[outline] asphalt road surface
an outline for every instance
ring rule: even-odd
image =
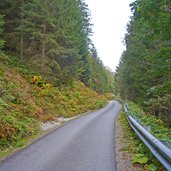
[[[57,129],[51,133],[40,139],[35,142],[26,148],[17,153],[5,160],[0,163],[0,171],[116,171],[115,151],[114,146],[114,125],[117,115],[121,109],[121,105],[117,102],[110,102],[106,107],[101,109],[97,111],[81,117]]]

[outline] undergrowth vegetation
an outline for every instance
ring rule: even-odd
[[[158,117],[152,115],[148,115],[143,112],[143,110],[142,110],[135,104],[131,102],[129,103],[130,111],[132,112],[128,113],[133,116],[135,119],[135,117],[140,119],[141,120],[141,124],[144,126],[150,126],[151,128],[151,134],[152,134],[161,141],[165,143],[167,145],[171,144],[171,130],[168,126],[167,123],[166,123]]]
[[[132,163],[137,164],[139,164],[144,170],[151,171],[162,171],[166,170],[163,167],[158,161],[152,154],[139,138],[132,130],[128,122],[124,112],[122,110],[119,120],[125,131],[124,137],[127,139],[127,145],[122,149],[132,154]],[[131,102],[129,102],[129,110],[132,112],[128,112],[135,118],[137,118],[141,119],[141,124],[145,126],[151,126],[151,134],[152,134],[167,145],[167,143],[170,144],[171,140],[171,131],[164,122],[160,119],[155,117],[156,116],[147,115],[135,104]]]
[[[0,64],[0,151],[12,147],[18,147],[23,145],[27,139],[38,134],[40,131],[40,122],[44,122],[50,120],[55,120],[57,116],[67,117],[71,117],[77,114],[85,112],[89,110],[94,110],[104,106],[107,101],[107,96],[101,95],[93,91],[87,87],[81,82],[77,81],[73,81],[71,85],[67,86],[55,87],[52,85],[45,82],[42,77],[35,73],[31,72],[27,66],[22,64],[17,58],[7,56],[1,53],[0,58],[1,63]]]

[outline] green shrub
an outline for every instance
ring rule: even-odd
[[[100,100],[97,100],[96,104],[98,108],[103,108],[105,106],[106,102],[106,100],[102,99],[98,99]]]

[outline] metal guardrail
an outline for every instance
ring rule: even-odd
[[[137,122],[131,115],[127,115],[127,118],[130,125],[135,132],[143,142],[149,149],[152,153],[159,161],[168,171],[171,171],[171,150],[167,147],[160,141],[152,135]],[[124,107],[125,112],[128,113],[129,111],[128,104],[125,104]]]

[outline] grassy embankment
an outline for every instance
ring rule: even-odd
[[[137,164],[143,169],[147,171],[163,171],[165,170],[157,160],[151,153],[148,149],[142,142],[138,137],[133,131],[130,126],[127,120],[124,112],[122,110],[119,120],[124,130],[124,138],[125,146],[122,150],[126,152],[131,153],[132,157],[132,162],[133,164]],[[142,125],[150,125],[151,127],[151,133],[159,139],[169,143],[170,141],[171,143],[171,131],[164,122],[154,116],[148,115],[145,114],[138,106],[131,102],[129,104],[130,111],[132,111],[134,115],[135,115],[139,114],[141,118],[141,121]]]
[[[90,110],[94,110],[104,106],[107,101],[107,97],[103,95],[100,95],[87,87],[82,83],[78,81],[73,82],[72,85],[63,87],[55,87],[50,84],[44,82],[41,76],[37,76],[37,74],[32,72],[27,66],[21,63],[18,59],[13,57],[9,57],[5,55],[0,55],[0,122],[0,156],[1,156],[15,148],[25,145],[28,140],[36,136],[41,132],[40,127],[40,122],[45,122],[49,120],[55,120],[57,116],[67,117],[71,117],[76,115]]]

